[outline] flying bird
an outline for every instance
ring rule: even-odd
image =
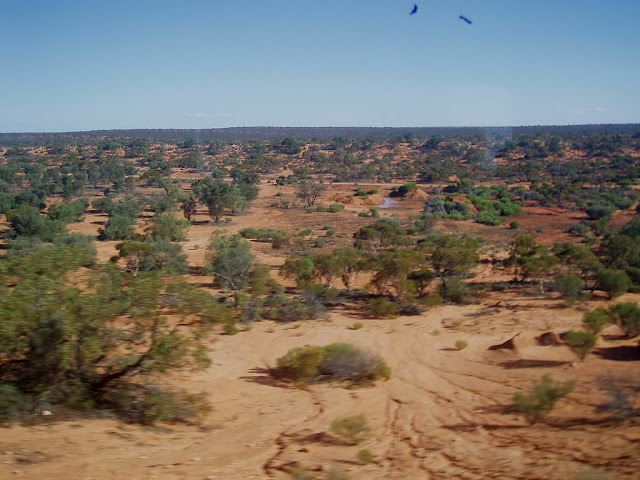
[[[468,24],[472,24],[472,21],[465,17],[466,16],[460,15],[459,18],[463,20]]]
[[[418,8],[417,4],[414,4],[414,6],[411,12],[410,11],[410,15],[413,15],[417,13]]]

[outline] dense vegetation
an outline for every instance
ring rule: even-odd
[[[615,220],[621,212],[636,213],[638,179],[640,175],[640,127],[624,126],[619,128],[446,130],[329,130],[318,132],[300,130],[277,136],[278,130],[246,131],[244,136],[197,139],[172,132],[96,132],[78,135],[13,135],[0,144],[0,213],[5,221],[1,241],[6,250],[0,261],[0,419],[12,419],[54,403],[81,409],[107,408],[138,422],[187,417],[203,408],[198,398],[163,383],[160,374],[173,369],[205,366],[207,341],[213,333],[237,334],[240,325],[262,320],[294,322],[323,316],[333,306],[347,304],[373,318],[416,314],[440,304],[473,302],[487,288],[520,288],[544,294],[552,289],[571,303],[599,294],[612,299],[624,293],[640,291],[640,217],[620,226]],[[343,203],[323,204],[321,200],[332,183],[354,183],[351,198],[362,200],[379,193],[379,188],[362,188],[358,183],[397,184],[385,194],[402,200],[427,191],[423,211],[409,222],[381,216],[377,208],[364,207],[356,218],[361,222],[350,232],[338,232],[329,224],[321,232],[247,229],[234,236],[223,229],[257,200],[260,182],[294,189],[294,195],[276,196],[272,207],[331,217],[348,216]],[[294,380],[315,381],[328,378],[362,383],[389,376],[383,361],[350,345],[335,344],[324,347],[301,347],[281,359],[279,368]],[[512,284],[488,285],[472,281],[475,267],[493,245],[471,235],[443,232],[442,223],[473,222],[492,227],[510,224],[513,233],[506,259],[490,261],[512,275]],[[628,338],[640,334],[638,305],[622,303],[586,314],[583,331],[571,332],[565,341],[584,360],[603,326],[615,323]],[[583,220],[571,226],[560,243],[542,243],[533,229],[523,230],[519,221],[533,205],[584,213]],[[191,226],[205,214],[218,231],[210,240],[205,264],[190,270],[182,245]],[[284,262],[277,274],[256,260],[254,245],[268,242]],[[70,225],[84,220],[87,215],[100,215],[102,223],[95,237],[69,232]],[[216,294],[185,284],[180,275],[199,272],[212,278]],[[96,242],[112,242],[116,254],[105,264],[96,262]],[[295,282],[295,288],[285,289],[279,277]],[[362,371],[352,371],[355,364],[367,367]]]

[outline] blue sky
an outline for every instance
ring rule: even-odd
[[[211,128],[239,126],[479,126],[640,122],[640,2],[636,0],[426,0],[242,0],[172,0],[0,0],[0,16],[4,19],[0,35],[0,132],[65,131],[121,128]],[[415,2],[419,5],[417,15],[408,15]],[[469,26],[458,17],[463,14],[474,22]]]

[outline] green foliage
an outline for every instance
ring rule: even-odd
[[[640,309],[637,303],[633,302],[622,302],[609,306],[608,311],[609,315],[613,323],[617,324],[625,333],[629,337],[637,336],[640,332]]]
[[[456,349],[461,350],[462,350],[468,346],[468,342],[467,342],[464,340],[460,339],[456,341],[455,344]]]
[[[415,182],[408,182],[399,187],[393,196],[396,196],[403,197],[409,193],[410,191],[419,189],[419,188]]]
[[[361,250],[372,252],[378,252],[384,250],[389,250],[403,246],[407,246],[411,244],[411,239],[401,227],[397,220],[387,218],[383,218],[368,226],[363,227],[354,233],[354,247]]]
[[[541,278],[556,262],[555,257],[550,254],[546,246],[537,244],[534,238],[530,235],[519,235],[515,240],[511,250],[509,258],[505,262],[505,266],[514,266],[516,281],[523,282],[530,277]]]
[[[558,281],[557,288],[560,293],[565,297],[569,299],[574,300],[580,297],[582,293],[584,287],[584,283],[582,279],[577,275],[571,273],[567,273],[561,277]]]
[[[480,212],[475,215],[475,221],[482,224],[492,226],[496,226],[500,225],[502,221],[497,213],[493,212]]]
[[[570,330],[566,335],[565,340],[568,346],[583,360],[593,348],[597,338],[595,334],[587,331],[578,331]]]
[[[367,449],[363,449],[359,451],[357,456],[358,460],[364,464],[369,464],[373,462],[375,457],[373,453]]]
[[[253,254],[251,252],[251,244],[247,241],[239,238],[235,236],[231,237],[218,234],[213,237],[209,248],[212,252],[212,260],[204,267],[204,273],[215,277],[217,283],[226,289],[236,292],[243,289],[249,284],[250,274],[252,268],[255,262]]]
[[[584,315],[583,322],[584,327],[590,332],[594,334],[598,334],[607,324],[611,323],[611,319],[609,313],[606,309],[602,307],[597,307],[594,311],[590,312],[586,312]]]
[[[155,215],[152,219],[150,224],[144,231],[148,233],[155,239],[166,238],[171,241],[178,242],[187,240],[186,231],[191,224],[190,220],[180,220],[172,213],[164,213],[166,214]]]
[[[553,409],[558,401],[564,398],[575,389],[575,380],[570,381],[563,383],[553,381],[550,375],[546,374],[540,382],[534,381],[532,390],[526,393],[518,392],[514,395],[514,401],[517,410],[525,415],[529,421],[533,423],[542,421]]]
[[[17,422],[25,412],[29,406],[26,396],[14,385],[7,383],[2,383],[0,386],[0,423],[11,422]]]
[[[326,186],[316,181],[307,181],[299,183],[296,195],[300,198],[306,203],[307,207],[313,207],[317,200],[322,194],[326,190]]]
[[[53,242],[54,238],[59,235],[65,233],[64,222],[57,220],[53,220],[42,215],[37,208],[27,205],[22,205],[16,209],[11,210],[6,213],[7,220],[10,224],[12,228],[9,235],[14,238],[21,236],[34,237],[46,242]]]
[[[599,288],[607,293],[610,299],[612,299],[625,293],[628,291],[632,284],[627,272],[606,268],[600,271],[597,275],[597,284]]]
[[[183,274],[188,273],[187,256],[183,253],[181,245],[170,242],[168,238],[160,238],[156,239],[147,239],[143,242],[130,241],[117,244],[116,248],[119,252],[118,256],[113,258],[112,261],[123,263],[121,270],[131,272],[135,277],[139,272],[146,272],[156,270],[161,270],[165,274]]]
[[[3,320],[0,330],[0,379],[34,400],[42,395],[73,408],[85,408],[92,405],[124,412],[115,399],[133,398],[131,405],[137,405],[132,392],[138,391],[138,382],[143,381],[142,391],[151,392],[160,382],[160,377],[168,371],[187,367],[194,368],[207,366],[206,341],[214,322],[233,322],[229,311],[205,292],[185,284],[182,280],[165,278],[149,273],[135,277],[123,273],[108,265],[82,271],[77,269],[92,262],[83,249],[68,247],[52,247],[23,256],[17,256],[0,260],[0,316]],[[137,420],[146,421],[142,415]]]
[[[445,301],[457,304],[460,304],[465,302],[468,291],[468,286],[458,277],[450,277],[445,281],[444,277],[438,286],[441,301]]]
[[[390,369],[380,357],[367,351],[359,349],[353,345],[341,343],[335,343],[322,347],[306,345],[292,349],[284,356],[278,359],[277,364],[281,375],[299,382],[335,381],[342,382],[346,381],[356,384],[370,383],[378,379],[388,379],[390,375]]]
[[[104,227],[98,230],[98,239],[103,240],[130,240],[135,238],[134,222],[132,218],[128,216],[119,214],[110,217]]]
[[[249,201],[245,192],[239,186],[230,184],[222,180],[214,180],[210,178],[206,178],[197,181],[193,185],[193,194],[198,200],[208,208],[208,212],[211,218],[218,222],[221,216],[228,212],[234,213],[243,211]]]
[[[292,278],[297,282],[298,286],[306,282],[310,282],[314,275],[314,263],[309,257],[289,256],[280,268],[280,273],[286,278]]]
[[[344,438],[345,438],[348,444],[354,445],[359,443],[366,439],[371,430],[368,426],[368,422],[365,416],[361,414],[361,415],[346,417],[334,420],[331,424],[330,427],[331,432]]]
[[[176,209],[176,204],[175,199],[168,195],[159,195],[157,196],[153,196],[149,198],[149,208],[154,212],[159,214],[161,213],[170,212]]]
[[[396,298],[405,298],[415,294],[416,290],[416,283],[408,278],[413,272],[425,262],[425,257],[422,253],[415,250],[396,250],[394,251],[384,251],[379,254],[375,262],[371,267],[375,272],[371,280],[371,285],[378,294],[390,295]]]
[[[52,220],[58,220],[67,223],[81,221],[84,217],[87,208],[89,204],[89,200],[85,198],[69,203],[63,202],[50,205],[48,209],[48,218]]]
[[[367,316],[374,318],[392,318],[398,316],[398,308],[395,303],[390,301],[383,297],[378,297],[370,299],[367,303],[366,308],[366,312]]]
[[[343,211],[345,207],[345,205],[340,203],[334,203],[330,205],[328,210],[332,213],[338,213]]]

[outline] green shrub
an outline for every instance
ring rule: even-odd
[[[570,330],[566,335],[565,339],[568,346],[583,360],[593,348],[597,338],[595,334],[587,331],[578,331]]]
[[[22,393],[19,389],[9,383],[0,384],[0,423],[10,422],[14,422],[19,420],[25,409],[27,401],[26,397]]]
[[[455,342],[455,346],[458,350],[462,350],[468,346],[468,342],[465,341],[460,339]]]
[[[514,396],[514,402],[517,410],[525,415],[530,422],[535,423],[543,420],[545,416],[551,412],[558,401],[566,397],[575,387],[575,380],[570,381],[563,383],[553,381],[550,375],[546,374],[540,382],[534,381],[533,389],[529,393],[517,392]]]
[[[610,299],[623,294],[628,291],[632,284],[631,280],[626,272],[607,268],[600,271],[597,276],[598,287],[609,295]]]
[[[370,432],[367,420],[364,415],[358,415],[356,416],[346,417],[334,420],[331,424],[330,430],[335,434],[345,438],[349,444],[358,444],[366,438]]]
[[[598,307],[598,308],[591,312],[587,312],[584,314],[583,323],[584,327],[589,331],[594,334],[600,333],[603,328],[610,323],[611,323],[611,319],[606,309],[602,307]]]
[[[358,452],[358,460],[363,463],[365,464],[369,464],[373,462],[374,458],[374,454],[368,450],[367,449],[363,449]]]
[[[345,207],[346,206],[340,203],[334,203],[332,204],[331,204],[328,210],[332,213],[338,213],[343,211]]]
[[[381,379],[388,379],[390,375],[390,369],[380,357],[370,352],[359,349],[353,345],[341,343],[334,343],[323,347],[306,345],[292,349],[284,356],[277,360],[279,372],[283,377],[303,382],[314,381],[348,381],[358,384],[366,383]]]
[[[582,279],[578,276],[574,274],[569,273],[560,278],[558,282],[557,287],[558,291],[565,297],[571,299],[576,299],[582,294],[584,283]]]
[[[512,221],[509,226],[510,226],[511,229],[518,229],[522,227],[521,223],[517,221]]]
[[[378,318],[389,318],[394,317],[398,315],[398,309],[396,304],[384,298],[380,297],[371,299],[367,302],[366,309],[366,314],[371,317]]]
[[[629,337],[637,336],[640,332],[640,309],[637,303],[633,302],[623,302],[617,304],[611,305],[608,310],[609,315],[613,323],[616,323],[625,333]]]
[[[439,292],[443,301],[459,304],[464,302],[468,291],[468,286],[457,277],[451,277],[446,280],[446,284],[443,280],[439,285]]]

